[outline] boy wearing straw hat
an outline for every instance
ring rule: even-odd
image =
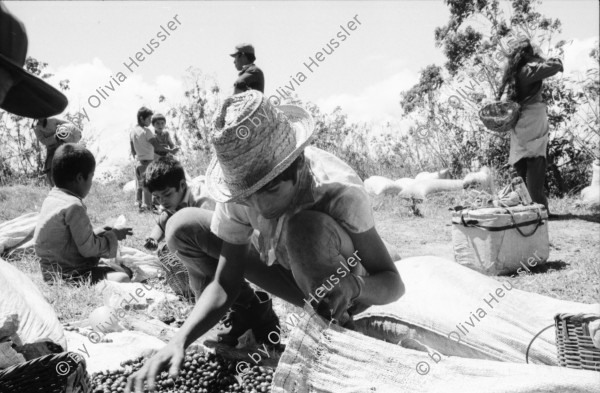
[[[312,139],[314,123],[310,115],[302,108],[289,105],[274,108],[260,92],[252,90],[226,98],[217,115],[210,137],[216,154],[209,166],[206,176],[207,190],[218,203],[214,212],[191,208],[179,210],[167,223],[166,236],[169,248],[177,251],[178,256],[189,269],[191,282],[207,273],[212,276],[191,314],[171,342],[151,359],[128,381],[128,389],[134,387],[140,392],[145,381],[152,387],[157,373],[166,368],[174,375],[178,372],[186,347],[216,324],[236,298],[240,303],[239,289],[245,278],[272,294],[300,307],[310,304],[323,316],[351,327],[352,315],[372,305],[385,304],[396,300],[404,293],[404,286],[390,255],[375,228],[370,200],[360,178],[347,164],[331,154],[308,145]],[[233,323],[250,325],[259,315],[241,311],[241,317]]]

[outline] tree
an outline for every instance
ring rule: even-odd
[[[401,105],[405,112],[418,118],[416,130],[412,133],[416,144],[426,145],[438,165],[445,165],[450,161],[456,175],[468,167],[471,160],[476,159],[488,165],[501,166],[507,161],[509,144],[507,138],[488,132],[478,118],[478,112],[485,100],[494,98],[502,75],[504,59],[518,38],[530,38],[546,56],[562,57],[567,41],[557,41],[556,36],[561,30],[560,20],[545,17],[536,10],[539,0],[511,0],[508,13],[498,0],[445,0],[450,9],[450,18],[446,24],[435,29],[435,42],[443,51],[447,59],[443,69],[433,64],[421,72],[420,82],[401,95]],[[597,149],[598,135],[590,132],[598,122],[597,111],[592,110],[582,111],[584,106],[592,108],[597,101],[597,86],[591,79],[577,82],[565,77],[550,79],[544,86],[543,94],[549,107],[550,139],[548,155],[551,179],[548,184],[552,192],[560,195],[584,183],[581,173],[594,156],[586,144],[577,142],[585,140]],[[503,176],[507,176],[509,169],[505,166]],[[592,50],[591,56],[597,56],[597,50]]]

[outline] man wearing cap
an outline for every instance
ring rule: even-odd
[[[234,84],[234,95],[251,89],[261,91],[259,92],[264,93],[264,76],[262,71],[254,64],[255,58],[256,60],[254,47],[250,44],[240,44],[235,47],[236,51],[229,56],[234,57],[234,65],[239,72],[240,70],[238,78]]]
[[[375,227],[371,202],[360,178],[346,163],[329,153],[309,145],[314,136],[314,122],[310,114],[302,108],[291,105],[272,106],[262,93],[251,90],[227,98],[219,109],[209,136],[215,153],[206,173],[206,186],[210,195],[218,202],[214,212],[198,208],[185,208],[173,215],[166,228],[167,244],[187,267],[190,275],[190,282],[204,280],[208,282],[189,317],[168,345],[163,348],[129,379],[126,392],[133,387],[141,393],[145,381],[153,388],[156,375],[166,368],[175,376],[181,366],[185,348],[215,325],[230,306],[244,297],[244,278],[288,302],[300,307],[311,305],[322,317],[352,328],[352,316],[371,306],[394,302],[404,293],[404,286],[394,263]],[[260,322],[262,315],[242,310],[238,313],[246,319],[232,320],[240,325]]]
[[[60,113],[65,109],[68,103],[67,98],[57,90],[42,80],[24,70],[23,68],[26,58],[28,42],[24,25],[10,13],[2,2],[0,2],[0,108],[16,115],[37,119],[50,117]]]

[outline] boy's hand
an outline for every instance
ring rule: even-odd
[[[132,235],[133,234],[132,229],[131,227],[122,227],[118,228],[112,228],[112,230],[116,235],[118,240],[120,241],[125,239],[128,235]]]
[[[173,377],[177,376],[185,356],[185,351],[183,345],[178,344],[176,341],[172,341],[160,350],[154,356],[147,360],[142,368],[128,378],[125,392],[144,392],[144,382],[146,382],[147,386],[150,391],[154,391],[156,387],[156,377],[163,370],[169,367],[169,374]]]
[[[158,243],[157,240],[151,237],[147,237],[145,241],[144,248],[145,248],[150,251],[156,251],[158,247]]]
[[[332,288],[319,303],[316,310],[318,314],[327,319],[330,319],[338,322],[339,324],[344,325],[351,320],[347,310],[352,306],[351,302],[353,298],[357,296],[360,289],[357,286],[353,278],[348,276],[340,280],[340,283]]]

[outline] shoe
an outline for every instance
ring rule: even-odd
[[[226,315],[220,321],[223,327],[230,328],[228,332],[218,334],[218,342],[234,347],[238,345],[238,339],[247,331],[251,329],[257,342],[276,345],[280,342],[273,342],[269,337],[270,332],[276,332],[278,338],[281,330],[279,320],[272,307],[272,300],[266,292],[260,291],[256,291],[255,296],[248,305],[235,304],[231,307]]]

